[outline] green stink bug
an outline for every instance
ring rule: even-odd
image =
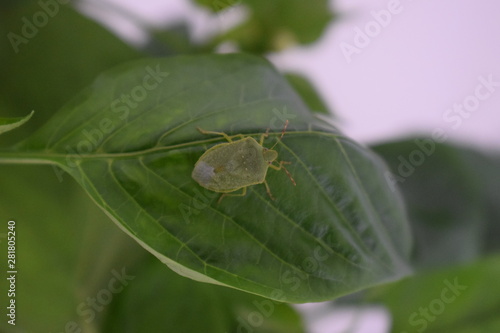
[[[244,196],[248,186],[259,184],[263,183],[270,198],[274,200],[266,180],[267,169],[270,167],[276,170],[284,170],[294,185],[296,185],[294,180],[284,165],[290,163],[282,161],[277,162],[278,153],[273,149],[283,136],[288,125],[288,120],[287,120],[278,141],[270,148],[263,147],[264,140],[269,134],[269,128],[265,133],[261,135],[259,142],[249,136],[245,136],[241,134],[229,136],[225,133],[219,132],[207,131],[197,128],[203,134],[210,134],[221,135],[229,142],[216,145],[207,150],[199,159],[195,165],[191,177],[203,187],[216,192],[223,193],[219,200],[219,203],[224,196]],[[241,189],[243,192],[236,194],[230,193]],[[235,141],[231,140],[235,137],[239,137],[242,139]],[[278,165],[272,164],[276,162]]]

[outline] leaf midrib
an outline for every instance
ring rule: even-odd
[[[63,160],[69,157],[75,158],[75,160],[92,159],[116,159],[145,156],[176,149],[200,146],[220,141],[225,143],[225,139],[221,137],[192,141],[167,146],[155,147],[145,149],[136,151],[126,152],[97,153],[77,154],[59,152],[47,149],[28,151],[4,150],[0,150],[0,164],[3,155],[17,156],[21,158],[29,158],[29,157],[41,159],[53,160]],[[291,131],[286,133],[286,136],[301,135],[305,134],[318,135],[334,138],[342,137],[340,135],[332,133],[317,131]],[[230,136],[230,138],[244,136],[258,137],[264,133],[259,132],[257,133],[253,133],[233,135]],[[269,133],[269,136],[280,136],[282,133]]]

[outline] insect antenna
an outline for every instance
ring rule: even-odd
[[[287,119],[286,121],[280,137],[276,142],[271,148],[268,149],[272,150],[279,142],[283,137],[285,133],[289,122],[288,121]]]

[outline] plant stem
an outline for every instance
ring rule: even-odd
[[[54,165],[57,164],[54,158],[49,155],[44,154],[30,153],[24,153],[9,151],[0,151],[0,164],[50,164]]]

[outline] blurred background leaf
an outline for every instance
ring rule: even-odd
[[[500,319],[499,315],[500,303],[500,286],[497,282],[500,278],[500,256],[496,255],[479,260],[466,266],[452,267],[419,274],[411,278],[389,285],[368,290],[367,300],[374,303],[382,303],[390,310],[393,321],[391,332],[397,333],[404,332],[419,332],[440,333],[444,332],[465,333],[495,333],[500,332]]]
[[[420,268],[431,268],[470,262],[492,251],[498,251],[500,245],[493,235],[497,235],[500,224],[500,211],[498,203],[500,196],[500,178],[498,174],[500,167],[500,155],[496,153],[484,153],[461,147],[437,143],[428,138],[416,138],[378,145],[372,148],[384,158],[391,168],[394,182],[401,190],[406,203],[415,240],[413,259],[414,266]]]
[[[276,302],[253,295],[222,287],[193,281],[180,276],[169,269],[152,255],[147,255],[142,258],[134,273],[138,275],[126,290],[117,297],[110,307],[110,312],[102,329],[103,332],[139,332],[147,330],[147,332],[244,332],[267,333],[299,333],[304,332],[299,315],[288,305]]]
[[[90,331],[95,331],[96,321],[85,327],[76,313],[78,304],[85,301],[86,297],[95,297],[96,293],[109,278],[110,270],[116,266],[120,267],[133,259],[137,251],[145,252],[114,225],[88,197],[72,179],[60,183],[52,167],[42,166],[1,166],[0,168],[0,187],[2,191],[2,197],[0,201],[0,212],[5,228],[7,219],[15,219],[17,240],[16,249],[17,278],[16,289],[17,320],[15,328],[7,324],[5,319],[0,322],[1,332],[62,332],[69,321],[74,321]],[[8,302],[6,293],[1,293],[0,299],[3,305]],[[6,241],[1,240],[2,253],[7,253]],[[1,290],[8,290],[5,278],[0,283]],[[128,244],[130,251],[123,247],[123,243]],[[2,270],[6,270],[2,260]]]
[[[203,46],[199,46],[194,43],[189,33],[189,26],[185,23],[177,23],[177,24],[160,29],[154,28],[149,28],[150,39],[143,49],[147,53],[153,56],[169,56],[183,54],[191,54],[211,51],[209,50],[204,50]]]
[[[317,40],[322,34],[334,16],[327,0],[314,0],[310,1],[292,0],[277,0],[273,1],[259,0],[245,0],[241,1],[223,0],[197,0],[197,2],[215,11],[220,15],[224,15],[224,11],[229,11],[240,5],[250,10],[249,17],[241,24],[224,34],[213,39],[215,44],[225,41],[231,41],[236,43],[241,51],[262,54],[272,51],[279,51],[298,44],[308,44]]]
[[[37,29],[33,38],[26,38],[27,42],[17,45],[18,53],[6,37],[9,31],[23,38],[22,31],[25,24],[24,17],[31,22],[35,13],[43,12],[38,1],[25,1],[24,3],[8,6],[4,3],[0,4],[0,31],[4,37],[0,39],[0,101],[2,115],[11,117],[24,116],[32,110],[36,110],[33,119],[25,125],[26,132],[16,131],[2,137],[2,145],[15,142],[47,121],[51,115],[67,102],[79,91],[92,82],[97,75],[106,69],[128,60],[139,58],[142,54],[123,42],[106,29],[73,9],[71,4],[60,4],[56,1],[58,12],[50,18],[47,24]]]

